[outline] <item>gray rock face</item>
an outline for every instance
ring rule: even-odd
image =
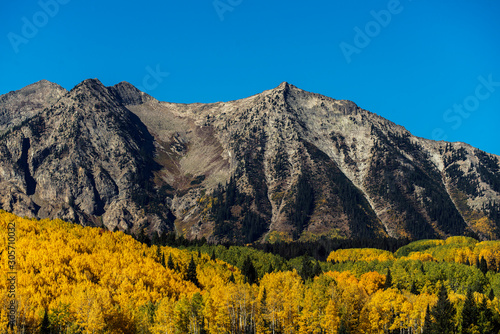
[[[23,121],[37,114],[45,108],[49,107],[53,104],[67,92],[63,87],[45,80],[40,81],[27,86],[17,91],[13,91],[0,96],[0,133],[8,127],[18,125]]]
[[[2,160],[1,172],[0,202],[3,208],[21,215],[44,217],[55,217],[87,225],[104,225],[109,228],[136,229],[149,226],[159,215],[152,216],[137,204],[149,196],[147,189],[155,164],[152,158],[154,147],[153,139],[142,123],[120,103],[114,91],[105,87],[97,80],[86,80],[65,95],[49,108],[32,117],[24,126],[7,132],[1,139],[0,149]],[[166,219],[167,209],[160,216],[164,223],[157,226],[160,231],[171,229],[171,222]]]
[[[207,237],[216,240],[236,240],[245,242],[299,238],[310,239],[318,236],[427,238],[474,234],[484,239],[500,237],[500,157],[483,152],[463,143],[436,142],[415,137],[402,127],[360,108],[350,101],[337,100],[304,91],[285,82],[274,89],[241,100],[208,104],[180,104],[160,102],[125,82],[106,88],[97,80],[86,80],[67,93],[54,83],[42,82],[0,97],[4,133],[0,139],[0,207],[23,216],[56,217],[87,225],[98,225],[137,232],[145,228],[151,233],[173,230],[190,238]],[[27,112],[25,106],[34,101],[40,106]]]

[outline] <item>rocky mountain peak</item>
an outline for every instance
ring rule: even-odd
[[[74,95],[75,95],[82,92],[89,92],[93,91],[98,92],[106,92],[107,94],[107,90],[105,86],[97,79],[86,79],[74,87],[70,92]]]
[[[287,89],[291,87],[296,87],[292,85],[285,81],[283,82],[274,89],[277,90],[283,90]]]
[[[66,105],[76,103],[74,110],[78,110],[81,112],[104,111],[106,110],[120,113],[124,113],[124,104],[120,95],[119,92],[111,87],[106,87],[97,79],[86,79],[72,89],[68,94],[64,102]]]
[[[0,143],[0,162],[10,156],[11,162],[3,166],[2,171],[10,175],[6,178],[0,177],[0,207],[21,215],[60,218],[85,225],[104,225],[111,229],[117,226],[124,230],[137,228],[137,223],[163,230],[168,230],[168,208],[153,217],[136,203],[150,196],[152,171],[156,165],[153,159],[154,144],[152,136],[138,117],[127,109],[111,88],[107,88],[98,79],[88,79],[78,85],[52,105],[33,117],[27,119],[22,127],[12,129]]]
[[[183,104],[159,102],[125,81],[107,88],[98,79],[87,79],[68,92],[55,84],[43,81],[0,97],[0,110],[4,110],[4,123],[11,130],[2,135],[0,143],[0,207],[19,215],[62,218],[75,222],[137,232],[146,228],[151,234],[173,230],[189,238],[209,237],[216,241],[230,240],[248,242],[267,240],[313,239],[319,236],[432,238],[453,235],[475,235],[484,239],[500,237],[500,162],[498,157],[459,143],[435,142],[415,137],[403,128],[346,100],[339,100],[302,90],[286,82],[251,97],[230,102]],[[13,127],[18,110],[24,111],[23,123]]]
[[[149,95],[141,91],[131,84],[127,82],[123,81],[111,87],[108,87],[117,98],[125,105],[137,105],[151,101],[156,100]]]
[[[6,94],[0,96],[0,132],[10,127],[15,126],[39,113],[44,109],[56,103],[61,97],[67,93],[66,89],[55,83],[45,80],[41,80],[16,91],[12,91]]]
[[[51,82],[45,79],[42,79],[21,89],[21,91],[26,91],[33,90],[42,89],[47,87],[54,88],[65,91],[66,90],[56,83]]]
[[[291,84],[285,81],[283,82],[275,88],[271,90],[274,94],[276,94],[281,95],[285,97],[293,91],[297,91],[297,92],[301,91],[303,92],[304,91]]]

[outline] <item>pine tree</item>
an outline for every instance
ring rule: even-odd
[[[392,277],[391,272],[389,267],[388,269],[385,282],[384,287],[386,289],[390,288],[392,285]]]
[[[242,273],[245,277],[245,281],[249,283],[249,284],[253,284],[257,282],[257,272],[249,256],[247,256],[244,261],[242,267]]]
[[[472,291],[469,289],[467,292],[466,299],[462,310],[461,317],[462,321],[461,322],[461,334],[470,334],[475,333],[476,330],[473,328],[477,327],[478,317],[478,312],[477,308]]]
[[[265,286],[263,289],[262,296],[260,302],[260,310],[261,314],[267,314],[268,311],[267,306],[267,292]],[[269,321],[267,321],[266,317],[263,317],[263,324],[265,328],[269,326]]]
[[[191,258],[186,274],[186,280],[190,281],[196,285],[197,286],[199,286],[199,283],[197,277],[196,265],[194,261],[193,256],[191,256]]]
[[[173,263],[172,257],[170,252],[169,255],[169,259],[168,257],[167,267],[172,270],[176,269],[175,268],[174,261]]]
[[[478,319],[477,323],[479,328],[479,333],[494,333],[494,315],[490,308],[488,308],[487,302],[487,298],[483,298],[483,302],[478,305]]]
[[[427,305],[425,317],[423,326],[422,333],[420,334],[432,334],[432,328],[433,324],[431,316],[431,311],[430,313],[429,305]]]
[[[161,265],[164,267],[166,267],[165,256],[163,252],[162,251],[161,258]]]
[[[216,259],[215,249],[212,250],[211,259],[213,261],[217,260]]]
[[[490,289],[490,291],[488,297],[490,301],[493,301],[495,297],[495,295],[493,289]]]
[[[151,241],[149,237],[147,235],[145,231],[145,229],[141,229],[137,235],[136,233],[136,240],[149,246]]]
[[[412,283],[410,289],[410,293],[415,294],[413,295],[418,295],[419,293],[419,292],[416,286],[415,281],[412,281]]]
[[[305,281],[313,277],[314,275],[313,269],[314,271],[314,269],[309,258],[309,256],[305,255],[302,258],[302,266],[300,274],[303,280]]]
[[[479,263],[479,269],[484,273],[482,274],[486,274],[488,270],[487,261],[483,258],[485,257],[481,257],[481,259]]]
[[[151,244],[154,245],[159,245],[160,243],[160,239],[158,233],[154,232],[151,238]]]
[[[234,283],[235,283],[235,278],[233,273],[231,273],[231,276],[229,278],[229,282]]]
[[[42,322],[40,326],[40,334],[50,334],[51,332],[50,327],[50,323],[48,315],[48,309],[45,309],[44,316]]]
[[[454,333],[455,327],[453,321],[455,314],[455,310],[453,306],[448,297],[448,293],[444,284],[441,284],[440,289],[438,293],[438,300],[436,304],[432,309],[431,313],[435,321],[432,327],[434,333]]]
[[[321,275],[323,272],[323,271],[320,264],[318,260],[316,260],[316,262],[315,266],[313,270],[314,277]]]
[[[161,250],[159,246],[156,246],[156,261],[161,262]]]

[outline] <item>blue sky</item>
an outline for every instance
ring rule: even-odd
[[[360,106],[403,126],[419,137],[465,142],[489,152],[500,155],[500,82],[500,2],[493,0],[429,0],[339,1],[185,0],[181,1],[52,0],[30,1],[2,1],[0,8],[0,95],[42,79],[53,81],[68,89],[87,78],[99,78],[106,86],[126,81],[142,88],[159,100],[183,103],[225,101],[246,97],[278,85],[284,80],[304,89],[336,98],[352,100]]]

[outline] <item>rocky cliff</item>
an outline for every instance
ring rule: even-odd
[[[19,215],[43,217],[58,217],[75,222],[137,232],[144,229],[151,234],[173,230],[189,238],[206,237],[216,240],[242,241],[308,239],[321,235],[351,237],[407,237],[415,239],[470,234],[484,239],[500,237],[500,158],[462,143],[436,142],[416,137],[403,128],[348,101],[335,99],[304,91],[287,83],[242,100],[205,104],[177,104],[157,101],[126,82],[107,88],[96,79],[84,81],[69,92],[54,84],[41,82],[0,97],[0,126],[4,127],[0,140],[0,206]]]

